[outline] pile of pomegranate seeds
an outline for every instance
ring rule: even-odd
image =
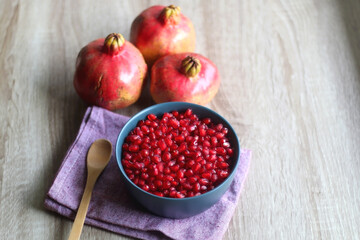
[[[228,129],[221,124],[213,124],[210,118],[205,118],[201,120],[193,113],[191,109],[187,109],[183,114],[176,111],[169,113],[164,113],[161,119],[157,118],[154,114],[149,114],[146,120],[141,120],[126,138],[123,147],[123,156],[122,163],[126,174],[135,184],[144,190],[153,194],[163,197],[182,198],[196,196],[206,192],[212,189],[221,183],[229,174],[229,160],[233,153],[233,151],[226,136]]]

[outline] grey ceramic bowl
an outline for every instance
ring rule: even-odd
[[[142,205],[151,212],[157,215],[170,218],[186,218],[200,213],[211,207],[213,205],[219,200],[229,187],[235,175],[235,170],[239,164],[240,148],[239,142],[236,133],[229,123],[221,116],[212,110],[200,105],[182,102],[169,102],[151,106],[138,113],[127,122],[119,134],[116,145],[116,159],[126,186],[133,197]],[[230,160],[230,174],[222,183],[212,190],[203,194],[198,196],[180,199],[176,198],[160,197],[143,190],[133,183],[127,176],[121,163],[122,155],[122,146],[126,137],[136,126],[139,121],[145,119],[148,114],[153,113],[159,117],[166,112],[177,111],[182,112],[189,108],[191,108],[194,113],[197,114],[200,119],[208,117],[211,118],[213,123],[221,123],[229,129],[227,136],[231,145],[234,150],[234,154]]]

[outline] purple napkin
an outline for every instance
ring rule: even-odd
[[[89,225],[105,229],[113,232],[130,236],[141,239],[221,239],[227,228],[233,214],[245,179],[248,171],[252,152],[248,150],[241,150],[241,158],[239,167],[233,182],[228,190],[218,203],[203,213],[184,219],[170,219],[156,216],[146,211],[129,195],[122,182],[116,160],[114,150],[111,160],[98,180],[94,188],[85,223]],[[116,139],[121,129],[129,118],[97,107],[88,107],[76,139],[70,148],[45,199],[46,208],[69,218],[74,219],[85,186],[86,174],[86,157],[89,147],[96,139],[103,138],[110,140],[115,148]]]

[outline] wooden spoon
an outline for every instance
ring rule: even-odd
[[[92,191],[96,181],[101,173],[108,163],[112,154],[112,144],[108,140],[104,139],[97,139],[91,146],[88,152],[87,157],[87,180],[84,192],[78,210],[76,217],[74,221],[70,235],[68,239],[71,240],[79,239],[82,231],[83,226],[87,212],[91,197]]]

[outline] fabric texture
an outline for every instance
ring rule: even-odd
[[[115,144],[120,131],[129,118],[98,107],[89,107],[86,112],[76,139],[68,151],[50,189],[47,194],[44,205],[48,209],[73,220],[83,193],[86,181],[86,155],[91,144],[97,139],[106,137],[113,145],[113,154],[108,165],[100,176],[94,188],[86,219],[85,224],[97,227],[121,234],[141,239],[196,239],[217,240],[221,239],[227,228],[233,214],[240,195],[240,191],[242,187],[248,171],[251,157],[251,150],[241,150],[240,164],[237,170],[236,175],[229,189],[219,201],[209,209],[195,216],[183,219],[170,219],[157,216],[150,213],[141,206],[129,195],[121,179],[120,173],[115,156]]]

